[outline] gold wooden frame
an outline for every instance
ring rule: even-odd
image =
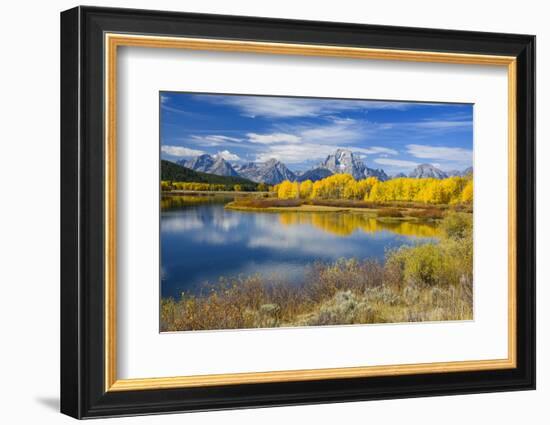
[[[515,368],[517,363],[516,352],[516,241],[517,237],[516,214],[516,57],[485,55],[328,46],[187,38],[134,35],[107,33],[105,37],[105,71],[106,75],[105,96],[105,273],[105,391],[123,391],[242,384],[379,376],[490,370]],[[354,367],[205,375],[134,379],[117,379],[116,368],[116,266],[117,262],[116,249],[116,143],[117,51],[120,46],[239,52],[334,57],[348,58],[500,66],[507,67],[508,77],[508,297],[508,356],[504,359]]]

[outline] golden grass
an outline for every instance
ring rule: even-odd
[[[291,211],[330,212],[360,211],[376,215],[381,218],[436,220],[442,219],[447,211],[472,212],[472,206],[467,204],[445,205],[427,205],[423,203],[394,201],[390,202],[377,202],[350,200],[312,199],[283,199],[268,197],[257,197],[253,198],[237,197],[231,202],[227,204],[225,208],[244,211],[251,210],[267,212]]]
[[[377,215],[379,217],[383,217],[402,218],[403,214],[399,208],[386,208],[388,207],[378,210]]]
[[[444,217],[445,211],[441,209],[437,208],[430,207],[423,209],[416,209],[408,210],[406,214],[411,217],[421,219],[441,219]]]

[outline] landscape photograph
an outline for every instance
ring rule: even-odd
[[[330,326],[473,320],[473,219],[474,197],[473,138],[473,104],[193,93],[164,91],[159,93],[160,127],[160,332],[168,332],[318,326]]]

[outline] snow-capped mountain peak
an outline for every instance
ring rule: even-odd
[[[256,182],[261,182],[271,184],[277,184],[285,180],[296,181],[296,176],[281,162],[273,158],[265,162],[257,164],[255,163],[248,163],[238,168],[239,174],[244,177]]]
[[[443,171],[437,168],[431,164],[419,164],[409,175],[409,177],[416,178],[430,178],[443,179],[449,176]]]
[[[354,178],[358,180],[373,176],[383,181],[388,179],[388,177],[384,171],[380,169],[372,169],[367,167],[362,160],[355,156],[351,150],[340,148],[335,151],[335,153],[328,156],[320,165],[320,167],[325,168],[336,174],[351,174]]]
[[[238,176],[238,174],[228,162],[218,155],[214,157],[208,154],[203,154],[187,161],[183,160],[177,162],[178,164],[196,171],[223,176]]]

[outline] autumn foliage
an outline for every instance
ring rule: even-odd
[[[314,182],[307,180],[301,183],[285,181],[274,187],[279,199],[329,199],[360,200],[374,202],[390,202],[394,201],[407,202],[417,202],[429,204],[448,204],[473,203],[473,181],[471,177],[451,177],[444,179],[425,178],[421,179],[413,178],[399,178],[381,182],[375,176],[356,181],[350,174],[336,174]]]

